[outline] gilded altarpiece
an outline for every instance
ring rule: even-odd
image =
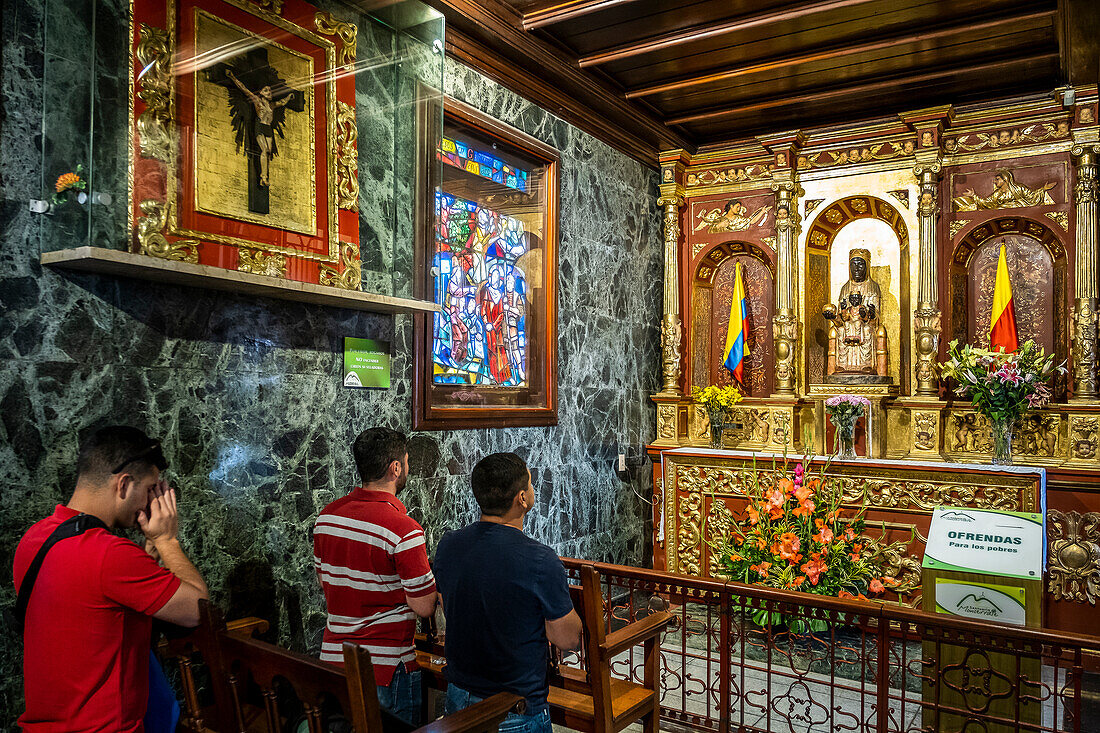
[[[356,53],[356,27],[300,0],[257,2],[250,0],[144,0],[134,3],[131,19],[129,212],[136,254],[354,290],[361,283],[358,207],[358,163],[354,73]]]
[[[655,562],[680,572],[707,573],[706,544],[693,544],[696,511],[709,516],[711,488],[736,511],[736,472],[722,456],[679,477],[657,467],[667,450],[710,445],[707,414],[689,400],[690,387],[731,381],[721,364],[733,283],[725,268],[742,262],[751,313],[751,359],[745,362],[745,395],[724,435],[725,449],[830,454],[834,447],[822,403],[831,393],[852,392],[869,398],[874,439],[857,451],[868,459],[972,464],[978,472],[991,458],[991,427],[935,370],[951,340],[987,344],[997,252],[1006,247],[1020,340],[1032,338],[1066,364],[1067,374],[1055,380],[1053,404],[1023,416],[1015,431],[1014,462],[1047,468],[1048,476],[1048,625],[1083,632],[1100,587],[1100,494],[1091,490],[1100,469],[1100,395],[1097,360],[1100,301],[1100,205],[1096,183],[1100,136],[1097,87],[1081,86],[1072,97],[1018,99],[899,112],[895,118],[840,127],[766,134],[693,155],[677,150],[661,154],[666,256],[665,323],[682,323],[684,335],[662,353],[663,390],[657,396],[657,439],[650,450],[666,491],[655,500],[655,528],[664,523],[666,535],[655,539]],[[876,383],[829,383],[831,324],[824,314],[856,276],[849,269],[852,252],[865,252],[867,277],[881,294],[876,316],[882,328],[885,358]],[[872,470],[858,481],[881,520],[909,526],[920,502],[1009,506],[974,487],[930,494],[910,507],[896,497],[922,495],[906,482],[885,483],[868,462],[852,471]],[[701,487],[698,495],[678,489],[681,480]],[[730,520],[719,506],[714,527]]]

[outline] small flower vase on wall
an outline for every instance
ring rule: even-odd
[[[721,449],[723,446],[723,438],[726,416],[724,410],[707,410],[710,423],[710,447],[714,449]]]
[[[1012,442],[1015,423],[1015,419],[1010,417],[991,417],[989,417],[992,435],[992,465],[1012,466]]]

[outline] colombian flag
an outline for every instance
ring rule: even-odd
[[[737,262],[735,272],[734,291],[731,306],[724,352],[724,365],[732,374],[735,380],[743,385],[743,372],[744,360],[750,353],[748,345],[747,296],[742,277],[741,263]]]
[[[990,349],[995,351],[999,349],[1007,353],[1015,352],[1018,347],[1017,333],[1009,274],[1007,266],[1006,248],[1003,243],[1000,249],[992,306],[990,332]]]

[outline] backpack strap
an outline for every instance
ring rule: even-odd
[[[49,536],[42,545],[26,571],[19,587],[15,609],[15,622],[17,627],[21,632],[24,627],[27,608],[31,592],[47,552],[57,543],[62,540],[77,536],[90,529],[98,528],[109,529],[98,517],[81,513],[62,522]]]

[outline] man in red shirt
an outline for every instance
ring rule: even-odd
[[[19,542],[14,559],[14,578],[17,591],[43,543],[63,521],[81,514],[96,518],[109,529],[93,528],[58,542],[46,554],[29,595],[24,628],[24,678],[26,709],[18,721],[24,731],[110,732],[141,733],[147,706],[152,617],[191,627],[199,624],[198,601],[208,595],[206,584],[179,546],[176,495],[159,476],[166,465],[159,443],[133,427],[116,426],[101,429],[82,444],[77,463],[77,482],[71,500],[31,527]],[[146,538],[145,549],[108,531],[137,524]]]
[[[403,434],[384,428],[373,428],[360,433],[352,448],[362,485],[329,505],[319,514],[313,531],[315,567],[325,596],[328,615],[320,660],[342,665],[342,643],[352,642],[366,648],[372,656],[380,704],[414,726],[420,723],[420,672],[416,666],[413,642],[416,615],[427,617],[433,614],[437,599],[435,580],[428,563],[422,527],[410,517],[396,495],[406,485],[408,473],[407,441]]]

